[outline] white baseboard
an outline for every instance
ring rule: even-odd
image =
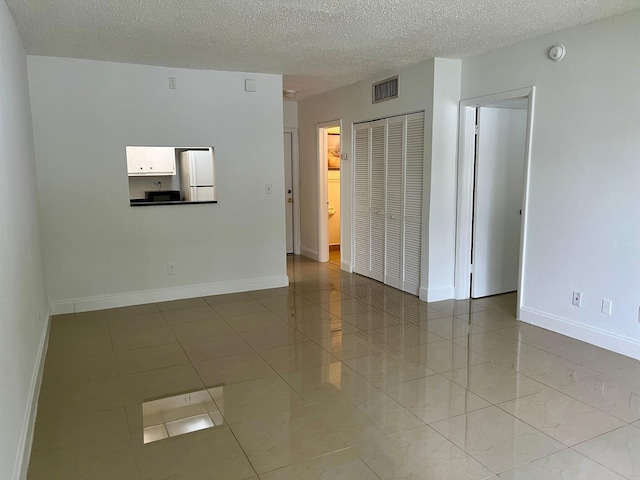
[[[313,250],[309,248],[302,246],[300,248],[300,254],[304,256],[308,257],[314,260],[319,261],[319,253],[317,250]]]
[[[586,325],[561,317],[550,314],[528,307],[522,307],[520,310],[520,317],[521,321],[598,346],[605,349],[640,360],[640,344],[637,340],[621,336]]]
[[[208,284],[201,284],[155,290],[151,290],[92,297],[56,302],[51,303],[51,309],[54,314],[82,312],[135,305],[215,295],[260,290],[272,288],[284,287],[289,285],[288,275],[275,275],[273,276],[220,282]]]
[[[454,297],[454,287],[453,285],[444,287],[439,288],[429,289],[421,287],[419,293],[419,298],[424,301],[429,302],[433,302],[451,299],[455,298]]]
[[[351,273],[353,273],[350,262],[346,262],[344,261],[342,262],[341,263],[341,270]]]
[[[19,448],[14,467],[13,480],[26,480],[31,453],[37,410],[37,406],[42,380],[49,338],[51,313],[47,312],[45,315],[45,322],[39,345],[35,364],[31,379],[29,395],[26,407],[21,435],[19,441]]]

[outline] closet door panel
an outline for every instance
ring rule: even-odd
[[[369,277],[379,281],[384,281],[384,247],[385,225],[385,167],[386,145],[386,120],[371,122],[371,151],[370,174],[370,267]]]
[[[413,294],[418,294],[420,285],[421,240],[422,226],[422,203],[423,181],[424,147],[424,113],[406,115],[406,139],[405,146],[406,150],[404,184],[403,240],[403,276],[402,289]]]
[[[404,242],[404,259],[403,266],[404,278],[402,290],[415,295],[419,295],[420,281],[421,277],[420,272],[421,268],[420,264],[421,252],[421,224],[413,221],[406,221],[404,225],[404,234],[403,238]]]
[[[354,158],[354,271],[359,274],[369,276],[370,240],[370,216],[369,212],[370,206],[369,194],[370,142],[370,129],[369,124],[355,125]]]
[[[385,270],[384,283],[396,288],[401,288],[402,270],[402,218],[403,184],[405,130],[405,121],[403,117],[388,118],[387,127],[387,150],[386,173],[386,200],[385,263]]]

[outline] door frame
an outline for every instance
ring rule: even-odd
[[[316,133],[317,155],[318,181],[318,202],[317,206],[318,218],[318,256],[317,260],[320,262],[329,262],[329,256],[328,222],[327,209],[328,194],[327,190],[328,178],[326,159],[327,147],[325,130],[329,128],[340,127],[340,134],[341,150],[342,150],[344,135],[341,119],[330,121],[317,124]],[[343,216],[341,213],[341,226],[340,224],[341,243],[343,238]],[[341,198],[343,181],[341,170],[340,184]],[[342,263],[342,247],[341,249],[341,265]]]
[[[471,255],[473,227],[475,151],[476,147],[475,128],[476,110],[478,108],[509,100],[528,99],[528,104],[524,164],[524,177],[519,260],[516,318],[519,319],[525,285],[524,281],[527,240],[528,213],[531,151],[534,118],[536,86],[531,86],[515,90],[462,100],[460,104],[459,125],[459,144],[457,186],[455,270],[454,292],[456,299],[470,299],[471,276]]]
[[[300,190],[299,154],[298,133],[298,128],[284,128],[283,133],[290,133],[292,140],[292,163],[293,217],[294,255],[300,255]]]

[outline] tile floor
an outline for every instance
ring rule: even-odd
[[[291,287],[53,317],[29,472],[29,480],[152,480],[166,479],[267,480],[406,479],[463,480],[498,479],[591,480],[640,479],[640,362],[514,320],[514,294],[471,301],[446,301],[429,304],[365,278],[343,273],[333,264],[319,264],[302,257],[288,257]],[[201,399],[180,407],[191,421],[211,427],[184,434],[190,427],[175,423],[179,417],[157,405],[176,402],[175,398]],[[142,442],[160,432],[158,441]]]

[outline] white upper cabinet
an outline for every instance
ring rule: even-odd
[[[155,176],[176,175],[175,148],[171,147],[147,147],[127,146],[126,149],[128,172],[129,176],[138,176],[151,175]]]

